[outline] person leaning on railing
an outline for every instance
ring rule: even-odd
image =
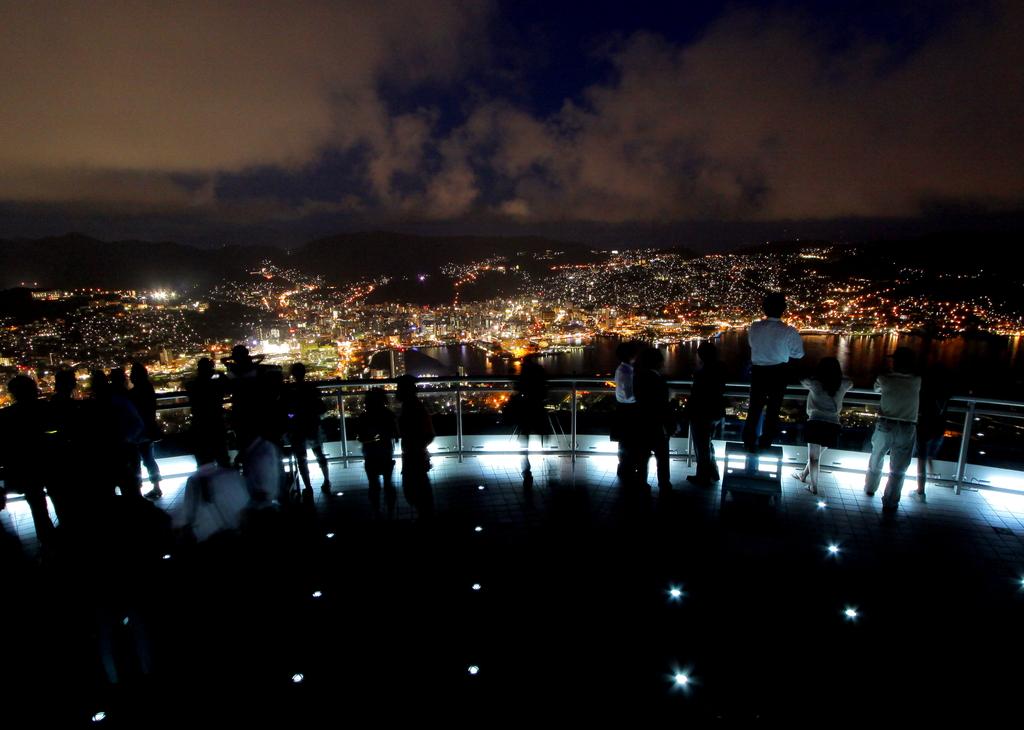
[[[636,472],[636,466],[631,459],[636,448],[632,443],[635,439],[634,426],[636,406],[633,384],[635,361],[642,348],[641,344],[635,341],[620,343],[616,349],[616,355],[619,361],[614,377],[616,406],[614,420],[610,432],[610,438],[618,443],[618,461],[617,474],[620,479],[632,478]]]
[[[782,322],[781,318],[786,308],[786,301],[782,292],[770,292],[764,297],[763,304],[765,318],[751,324],[748,333],[752,367],[749,410],[743,431],[743,439],[746,449],[751,452],[771,446],[778,432],[779,414],[787,386],[792,376],[791,362],[804,358],[804,349],[799,332],[793,327]],[[759,436],[758,426],[763,411],[764,423]]]
[[[805,429],[808,460],[803,470],[795,472],[793,476],[807,485],[807,489],[814,495],[818,495],[818,487],[821,457],[827,448],[837,448],[841,429],[840,420],[844,396],[853,386],[852,380],[844,377],[838,358],[826,357],[819,360],[813,377],[801,380],[801,384],[808,389],[807,406],[808,420]]]
[[[921,382],[921,378],[913,373],[915,362],[914,353],[907,348],[898,348],[892,355],[892,372],[879,375],[873,388],[881,394],[880,413],[871,439],[872,449],[865,481],[865,492],[869,497],[874,495],[880,483],[882,467],[886,454],[890,454],[889,475],[882,499],[884,513],[891,515],[898,509],[904,476],[912,458],[915,444]]]
[[[688,482],[701,486],[707,486],[720,481],[712,439],[713,433],[725,415],[725,394],[726,379],[724,369],[718,357],[718,351],[713,343],[706,341],[698,345],[697,354],[702,366],[695,372],[691,392],[686,405],[686,415],[689,422],[690,436],[696,456],[696,473],[687,477]]]

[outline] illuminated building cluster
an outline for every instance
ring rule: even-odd
[[[1024,329],[1020,292],[986,289],[982,271],[960,274],[877,260],[884,275],[868,276],[857,270],[857,250],[823,243],[798,247],[698,256],[679,250],[591,251],[585,255],[551,251],[490,256],[398,279],[385,277],[347,282],[327,282],[319,275],[266,262],[204,292],[64,290],[32,291],[41,313],[35,320],[0,319],[0,367],[35,372],[45,384],[57,365],[71,365],[81,372],[138,358],[150,367],[164,387],[176,387],[201,355],[223,356],[237,340],[279,365],[299,360],[309,363],[312,377],[358,377],[371,374],[370,361],[381,350],[457,343],[477,347],[493,358],[517,359],[528,353],[580,347],[599,334],[642,339],[659,343],[679,342],[746,325],[761,316],[760,303],[765,290],[783,290],[788,298],[787,320],[804,330],[854,335],[905,332],[943,336],[974,332],[1019,335]],[[439,285],[449,296],[444,303],[410,302],[408,284]]]

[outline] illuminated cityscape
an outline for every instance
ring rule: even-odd
[[[948,282],[983,278],[984,271],[962,274],[893,267],[892,277],[882,279],[842,273],[848,261],[862,255],[857,247],[815,244],[777,252],[769,246],[754,252],[697,256],[683,250],[589,251],[585,257],[558,251],[497,256],[404,277],[420,283],[429,277],[449,302],[388,301],[397,277],[330,283],[323,276],[267,262],[202,291],[30,290],[33,318],[6,318],[0,331],[0,362],[11,374],[20,369],[35,373],[46,388],[57,366],[71,366],[84,381],[89,370],[139,360],[148,366],[162,389],[178,389],[200,356],[225,354],[237,340],[276,363],[306,362],[317,379],[393,376],[388,368],[372,367],[371,357],[382,350],[470,344],[490,358],[514,362],[530,352],[549,353],[590,346],[596,337],[641,339],[662,345],[689,341],[743,328],[760,316],[760,299],[766,289],[789,291],[788,320],[804,332],[862,336],[905,333],[944,337],[978,333],[1016,338],[1024,328],[1024,306],[1019,298],[984,293],[949,296]]]

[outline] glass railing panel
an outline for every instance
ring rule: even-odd
[[[577,448],[582,453],[616,454],[618,450],[618,443],[611,440],[610,436],[617,417],[617,403],[612,384],[602,387],[593,387],[579,390],[577,396]]]
[[[992,413],[992,409],[979,405],[973,420],[968,448],[964,480],[964,487],[989,487],[1024,492],[1024,452],[1020,445],[1024,436],[1024,408],[1005,409],[999,414]]]
[[[155,416],[162,431],[162,438],[155,444],[154,453],[157,458],[174,457],[192,454],[192,450],[189,440],[189,430],[191,426],[191,412],[187,406],[160,409]]]
[[[511,417],[508,405],[514,393],[508,383],[468,383],[462,394],[463,449],[466,453],[516,450],[520,447],[518,441],[515,437],[516,425]]]

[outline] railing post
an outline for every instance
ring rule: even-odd
[[[956,494],[960,494],[964,480],[969,452],[969,445],[972,432],[976,409],[976,403],[972,399],[968,404],[962,431],[962,438],[958,458],[956,479],[954,488]]]
[[[348,455],[347,436],[347,432],[344,401],[340,389],[336,396],[340,422],[340,429],[342,452],[343,459],[347,459]]]
[[[569,400],[569,405],[571,412],[569,415],[569,452],[573,464],[575,464],[575,452],[577,452],[577,424],[575,424],[575,412],[577,412],[577,389],[575,389],[575,377],[572,380],[572,394]]]
[[[456,412],[457,440],[457,448],[460,464],[463,460],[463,424],[462,401],[462,382],[456,382],[456,402],[457,408]]]

